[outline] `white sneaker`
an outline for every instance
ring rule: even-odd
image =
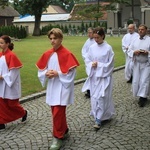
[[[93,127],[96,129],[100,129],[101,125],[96,123],[95,123]]]
[[[57,138],[53,138],[53,140],[52,144],[50,148],[50,150],[59,150],[61,148],[62,144],[62,140]]]

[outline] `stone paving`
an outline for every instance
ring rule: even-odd
[[[115,105],[116,113],[112,120],[108,122],[103,124],[100,130],[96,131],[92,127],[94,123],[93,118],[89,116],[90,106],[90,100],[85,98],[83,93],[81,93],[82,83],[75,85],[75,103],[67,108],[67,118],[70,131],[70,137],[64,141],[63,148],[62,146],[61,150],[150,150],[150,106],[149,102],[144,108],[139,108],[137,102],[138,98],[133,98],[131,91],[131,84],[126,83],[124,76],[124,68],[123,70],[117,71],[113,73],[114,78],[114,82],[113,97]],[[49,106],[45,104],[45,96],[43,96],[33,100],[27,101],[22,104],[28,111],[28,120],[25,124],[21,124],[19,120],[7,124],[6,129],[0,132],[0,150],[48,150],[52,141],[52,134],[51,132],[52,128],[51,115],[50,111]]]

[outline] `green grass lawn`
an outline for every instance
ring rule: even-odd
[[[37,77],[37,69],[35,65],[35,64],[42,54],[45,51],[51,48],[50,42],[46,36],[35,37],[29,36],[29,37],[20,41],[14,41],[14,51],[23,63],[23,67],[21,70],[22,91],[22,96],[26,96],[44,90],[44,88],[42,88],[40,83]],[[81,52],[82,47],[87,38],[86,36],[64,36],[63,45],[71,51],[77,58],[80,64],[80,65],[77,69],[77,73],[76,80],[78,79],[85,78],[86,76],[84,63],[82,59]],[[106,41],[112,46],[115,54],[115,67],[121,66],[124,65],[124,55],[121,49],[121,37],[106,37]]]

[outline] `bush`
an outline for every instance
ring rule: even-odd
[[[10,35],[8,36],[12,37],[20,39],[25,38],[27,37],[27,33],[25,27],[21,26],[20,27],[12,25],[10,26],[1,26],[0,29],[0,34],[3,35]]]

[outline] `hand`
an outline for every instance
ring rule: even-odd
[[[50,78],[50,79],[55,77],[58,76],[58,72],[54,70],[51,70],[47,71],[45,75],[49,78]]]
[[[140,49],[140,53],[144,54],[148,54],[148,52],[149,51],[145,50]]]
[[[126,47],[126,51],[128,51],[128,47]]]
[[[135,50],[134,53],[134,55],[138,55],[142,52],[139,50]]]
[[[3,78],[0,74],[0,80],[3,80]]]
[[[92,67],[96,68],[97,66],[97,62],[93,62],[92,65]]]
[[[147,52],[149,51],[145,50],[139,49],[141,50],[135,50],[134,53],[136,55],[142,54],[147,55],[149,53]]]

